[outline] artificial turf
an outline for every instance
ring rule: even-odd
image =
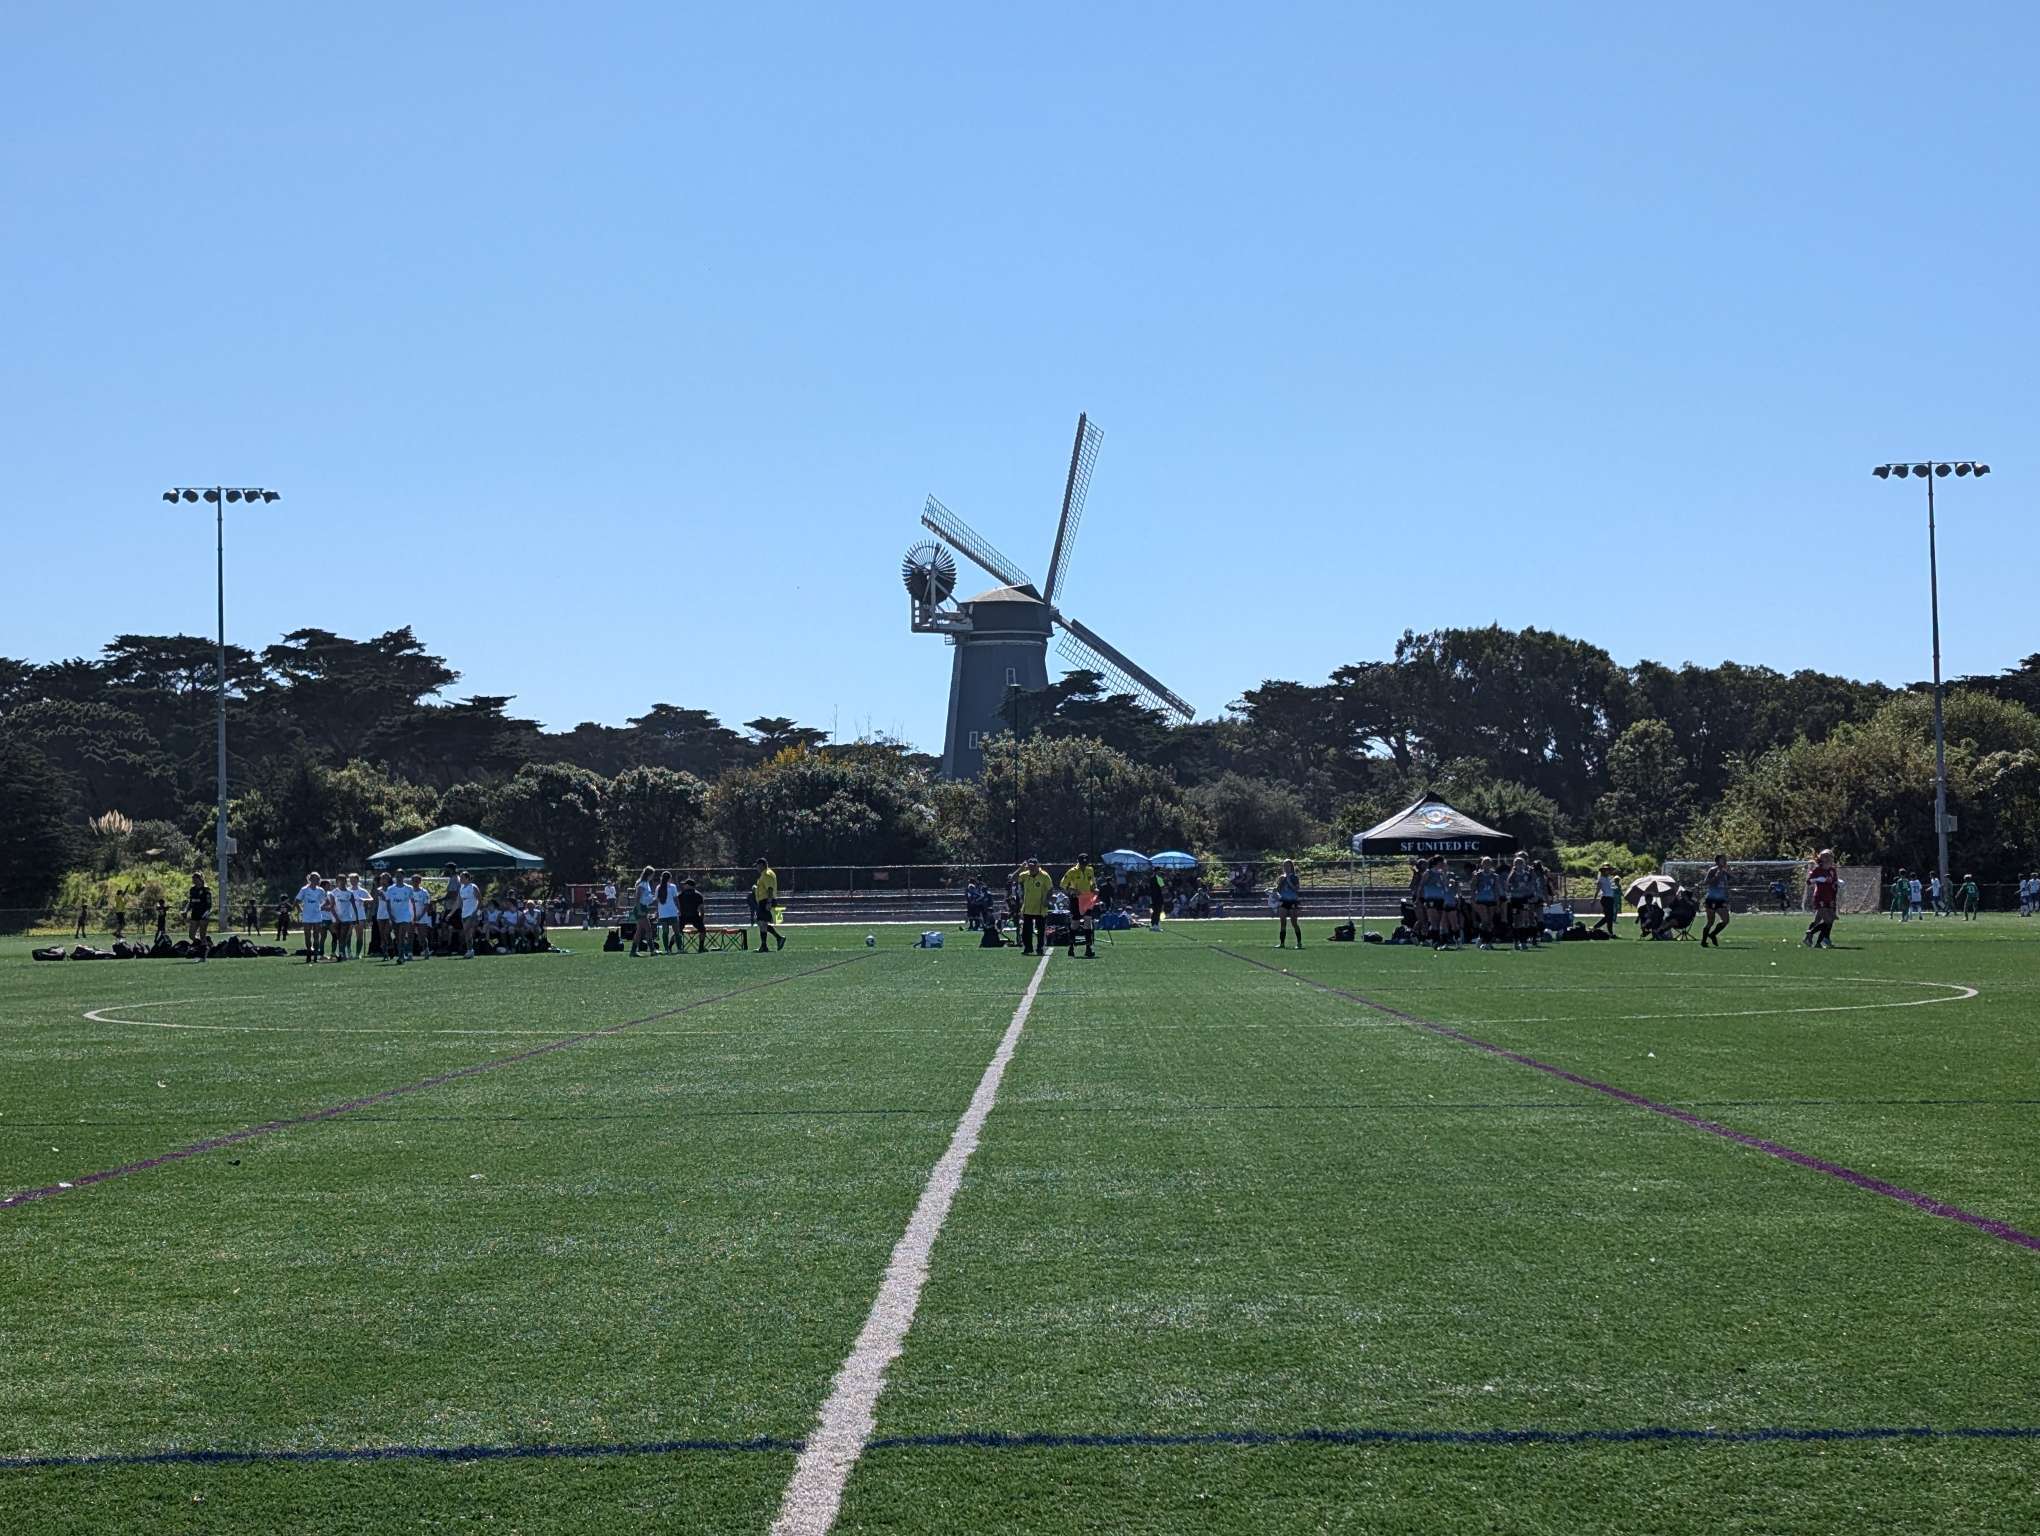
[[[1278,952],[1269,923],[1183,923],[1113,936],[1095,961],[1053,960],[948,1224],[838,1523],[840,1531],[2029,1530],[2040,1524],[2040,1251],[2040,1093],[2040,925],[2002,916],[1973,924],[1845,919],[1834,953],[1800,949],[1792,919],[1739,918],[1722,949],[1623,941],[1491,954],[1324,944]],[[763,1530],[919,1195],[1033,972],[1015,951],[913,950],[903,930],[800,929],[786,952],[632,960],[586,943],[559,957],[308,967],[285,961],[30,964],[22,944],[0,950],[0,1193],[74,1185],[0,1210],[0,1531]],[[1533,1061],[1998,1223],[1985,1231],[1526,1064]],[[85,1186],[89,1176],[269,1125],[260,1134]]]

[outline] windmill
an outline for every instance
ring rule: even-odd
[[[1080,414],[1070,459],[1046,585],[1038,588],[1020,568],[931,494],[921,516],[923,525],[1001,584],[966,600],[954,600],[957,564],[942,542],[925,541],[908,549],[901,572],[911,599],[913,632],[945,634],[954,648],[942,770],[948,777],[974,777],[982,770],[982,740],[1009,728],[999,711],[1010,689],[1037,691],[1048,687],[1046,651],[1052,632],[1059,630],[1058,650],[1073,666],[1099,673],[1111,692],[1129,694],[1146,706],[1186,721],[1194,717],[1192,706],[1095,632],[1057,607],[1057,598],[1065,589],[1090,477],[1103,432]]]

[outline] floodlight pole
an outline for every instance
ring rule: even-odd
[[[1909,473],[1926,481],[1932,654],[1932,711],[1935,757],[1935,823],[1937,870],[1944,899],[1952,893],[1952,879],[1948,849],[1949,839],[1941,651],[1938,597],[1938,567],[1934,480],[1952,473],[1959,477],[1983,477],[1991,472],[1990,465],[1979,460],[1928,460],[1921,462],[1893,462],[1874,467],[1871,473],[1881,480],[1908,478]]]
[[[216,514],[216,602],[217,608],[216,777],[218,798],[216,820],[217,899],[220,931],[223,935],[232,918],[228,892],[228,836],[227,705],[227,661],[224,620],[224,523],[225,487],[216,485],[212,490]]]
[[[1938,580],[1934,496],[1934,474],[1927,475],[1927,486],[1933,679],[1933,722],[1936,778],[1935,797],[1935,821],[1938,868],[1942,898],[1952,904],[1946,806],[1946,780],[1940,633],[1938,609]]]
[[[224,508],[230,498],[230,489],[221,484],[210,487],[173,487],[162,495],[166,502],[207,500],[214,504],[216,516],[216,611],[217,633],[216,725],[216,898],[219,930],[223,935],[231,922],[232,910],[228,888],[229,848],[228,813],[227,706],[228,679],[224,613]],[[279,499],[279,493],[262,487],[231,487],[233,500],[268,503]]]

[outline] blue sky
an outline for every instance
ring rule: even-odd
[[[229,638],[256,647],[301,624],[362,635],[407,623],[465,674],[456,692],[507,693],[548,725],[621,720],[657,700],[939,743],[948,653],[908,630],[897,566],[931,490],[1040,575],[1076,413],[1106,429],[1067,605],[1211,715],[1253,684],[1387,654],[1405,626],[1532,623],[1593,639],[1622,659],[1741,660],[1905,681],[1928,668],[1923,511],[1917,485],[1873,481],[1872,463],[1932,453],[1989,457],[1990,480],[1946,483],[1941,542],[1947,670],[1993,671],[2040,647],[2040,539],[2029,511],[2039,332],[2033,7],[1843,4],[1664,6],[354,6],[19,4],[0,19],[0,283],[7,319],[0,388],[9,562],[0,655],[88,655],[115,630],[211,632],[210,520],[157,500],[164,485],[220,479],[278,486],[287,499],[229,525]]]

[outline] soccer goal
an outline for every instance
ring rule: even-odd
[[[1756,912],[1797,912],[1804,909],[1807,860],[1731,860],[1729,864],[1731,910]],[[1878,909],[1882,875],[1875,866],[1840,865],[1839,912],[1871,912]],[[1712,860],[1672,860],[1664,862],[1660,870],[1699,896],[1703,891]]]

